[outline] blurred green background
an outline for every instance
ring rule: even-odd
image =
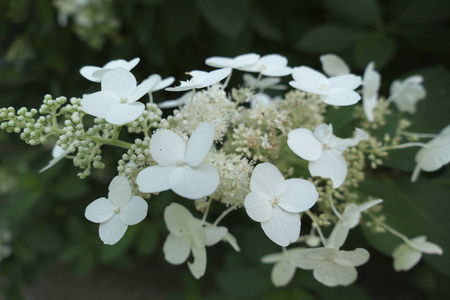
[[[115,246],[103,246],[97,235],[98,226],[84,219],[84,209],[92,200],[105,195],[108,183],[116,172],[114,163],[122,156],[120,151],[107,149],[104,158],[108,167],[83,181],[76,177],[77,171],[67,159],[41,175],[37,173],[50,159],[50,146],[33,148],[25,144],[16,136],[0,132],[0,227],[12,230],[12,255],[0,263],[0,294],[9,299],[21,299],[20,294],[39,299],[135,299],[158,298],[181,299],[449,299],[450,253],[450,169],[446,167],[431,174],[423,174],[414,186],[408,180],[413,167],[415,150],[393,152],[385,167],[371,173],[360,194],[383,198],[389,224],[411,237],[425,235],[444,248],[444,256],[429,256],[409,273],[394,273],[389,255],[398,241],[386,235],[372,236],[364,231],[353,231],[345,249],[360,245],[371,249],[371,261],[360,268],[358,282],[347,288],[325,288],[313,280],[311,272],[298,270],[295,280],[285,289],[274,288],[270,282],[270,266],[259,264],[260,257],[277,249],[262,234],[260,228],[238,213],[224,223],[238,239],[243,253],[236,254],[225,244],[208,250],[208,266],[206,276],[199,281],[193,280],[185,266],[177,267],[164,263],[161,248],[167,232],[161,218],[164,207],[176,198],[170,191],[149,200],[149,217],[142,223],[129,229],[124,238]],[[307,65],[320,70],[319,55],[329,53],[339,54],[350,66],[353,72],[361,75],[367,63],[373,60],[382,76],[382,95],[388,96],[390,83],[395,79],[418,73],[424,75],[428,98],[418,104],[418,113],[412,117],[412,131],[436,133],[450,122],[450,0],[310,0],[298,1],[214,0],[0,0],[0,107],[39,107],[44,95],[75,97],[98,90],[98,86],[80,77],[78,70],[85,65],[102,66],[111,59],[140,57],[141,63],[132,71],[140,81],[153,73],[175,77],[177,81],[186,79],[184,72],[196,69],[210,70],[203,61],[210,56],[233,56],[250,52],[263,54],[278,53],[287,57],[291,66]],[[85,287],[86,296],[74,293],[67,295],[60,290],[71,290],[71,284]],[[155,94],[156,102],[175,98],[174,94],[163,91]],[[343,127],[349,118],[341,117],[340,122]],[[237,84],[241,80],[234,75],[233,81]]]

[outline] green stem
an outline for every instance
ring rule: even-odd
[[[428,146],[424,143],[416,142],[411,142],[413,143],[409,143],[393,146],[389,146],[380,148],[379,150],[388,150],[401,149],[411,147],[426,147]]]
[[[217,226],[220,221],[227,215],[236,208],[236,205],[232,205],[219,216],[214,223],[213,226]]]
[[[308,210],[306,210],[305,213],[309,216],[313,223],[313,226],[316,228],[321,240],[323,245],[324,245],[325,247],[326,243],[324,236],[318,223],[317,222],[315,217],[313,213],[312,213]]]
[[[90,136],[86,136],[89,138],[93,141],[100,144],[103,144],[115,146],[126,149],[131,149],[132,144],[119,140],[115,140],[98,137]]]

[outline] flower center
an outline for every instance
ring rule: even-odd
[[[272,206],[275,207],[277,206],[280,201],[281,196],[278,195],[273,198]]]
[[[329,150],[332,148],[327,144],[323,144],[323,149],[326,150],[328,149]]]
[[[181,167],[185,165],[186,165],[186,161],[180,159],[180,160],[177,161],[177,166]]]
[[[120,207],[115,207],[114,210],[115,213],[119,213],[120,211]]]
[[[321,83],[317,88],[322,91],[329,91],[330,89],[330,88],[329,84],[325,83]]]
[[[121,97],[120,102],[123,103],[127,103],[127,99],[125,97]]]

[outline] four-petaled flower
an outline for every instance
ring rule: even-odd
[[[187,73],[189,75],[193,77],[187,81],[180,81],[180,85],[176,87],[167,88],[164,90],[171,91],[184,91],[204,88],[212,85],[222,80],[230,75],[232,68],[224,68],[213,71],[209,72],[195,70]]]
[[[250,66],[256,63],[260,57],[260,55],[254,53],[250,53],[248,54],[243,54],[238,56],[234,58],[224,57],[217,56],[211,57],[205,60],[205,63],[210,66],[218,68],[229,68],[236,69],[244,67]]]
[[[80,69],[80,74],[87,79],[94,82],[101,82],[103,77],[107,72],[117,68],[122,68],[128,71],[130,71],[139,63],[140,59],[138,58],[134,58],[128,62],[122,59],[114,60],[109,62],[102,67],[90,66],[85,66]]]
[[[153,74],[147,78],[152,82],[152,85],[149,91],[149,92],[153,92],[161,90],[166,88],[171,85],[174,81],[175,80],[174,77],[168,77],[164,79],[163,80],[159,74]]]
[[[311,182],[301,179],[291,179],[285,180],[283,176],[275,166],[269,163],[261,163],[256,166],[251,177],[250,186],[251,192],[245,197],[244,204],[247,213],[254,221],[261,222],[261,226],[266,235],[274,242],[281,246],[286,246],[295,241],[299,238],[301,224],[300,217],[298,213],[307,210],[315,204],[318,198],[318,193],[314,186]]]
[[[305,128],[300,128],[289,131],[287,144],[295,154],[306,160],[310,161],[308,167],[312,176],[318,176],[332,179],[334,189],[340,187],[345,180],[347,173],[347,163],[342,153],[349,147],[357,145],[360,141],[368,139],[368,135],[363,130],[356,128],[356,136],[351,139],[342,139],[333,135],[333,129],[331,124],[320,124],[315,128],[314,132]]]
[[[208,226],[204,227],[201,220],[194,218],[190,212],[184,207],[176,203],[172,203],[164,210],[164,220],[169,231],[170,232],[163,245],[163,250],[165,258],[169,263],[177,265],[185,262],[188,258],[191,252],[194,259],[192,263],[188,261],[188,266],[194,277],[198,279],[204,275],[206,268],[207,259],[205,247],[214,245],[224,238],[228,231],[226,227]]]
[[[405,79],[402,81],[396,80],[391,84],[390,91],[390,95],[389,99],[393,101],[401,112],[408,112],[412,114],[416,113],[416,106],[418,101],[423,100],[426,96],[426,91],[422,84],[423,80],[423,77],[419,75],[415,75]]]
[[[255,64],[247,66],[238,68],[240,70],[250,72],[256,72],[266,76],[274,77],[278,77],[290,75],[292,72],[292,68],[287,65],[288,61],[285,57],[278,54],[271,54],[261,57]]]
[[[281,253],[277,253],[269,254],[263,257],[262,257],[261,261],[267,264],[274,263],[271,274],[271,278],[272,282],[275,286],[280,287],[285,286],[291,281],[295,274],[296,268],[301,267],[296,264],[297,258],[301,256],[306,249],[302,248],[295,248],[293,249],[285,250]]]
[[[358,102],[361,98],[359,94],[354,91],[361,83],[361,77],[351,74],[341,75],[328,78],[323,74],[315,70],[305,66],[304,66],[294,68],[292,74],[294,81],[290,81],[289,84],[293,87],[310,93],[319,95],[321,100],[326,103],[331,105],[344,106],[352,105]]]
[[[213,123],[203,122],[195,130],[187,143],[182,138],[172,131],[164,129],[157,132],[153,135],[150,141],[150,153],[158,165],[148,167],[139,173],[136,180],[140,191],[146,193],[155,193],[171,189],[179,195],[189,199],[199,199],[213,193],[217,188],[219,181],[219,175],[216,169],[212,166],[203,162],[212,145],[214,137],[215,127]]]
[[[103,118],[108,122],[115,125],[123,125],[133,121],[141,115],[145,108],[144,104],[136,101],[149,92],[152,86],[152,80],[146,79],[137,87],[135,76],[128,71],[122,68],[117,68],[106,73],[103,77],[101,83],[101,91],[85,96],[81,102],[81,109],[88,114],[98,117]]]
[[[281,78],[272,77],[264,78],[258,80],[255,76],[254,76],[250,74],[247,73],[243,74],[244,85],[252,88],[259,89],[260,89],[260,93],[266,89],[279,90],[283,90],[287,88],[287,86],[278,83],[282,82],[281,81]]]
[[[394,259],[393,266],[396,271],[405,271],[409,270],[417,264],[420,260],[423,254],[421,253],[443,255],[443,250],[436,244],[426,241],[426,236],[420,236],[415,238],[408,240],[395,248],[392,255]]]
[[[114,177],[109,186],[109,191],[108,198],[103,197],[96,200],[87,206],[85,213],[85,217],[90,221],[96,223],[100,223],[99,230],[100,239],[106,244],[112,245],[117,243],[124,235],[128,227],[136,224],[140,222],[146,217],[148,208],[147,202],[138,196],[132,196],[131,188],[128,182],[123,176]]]

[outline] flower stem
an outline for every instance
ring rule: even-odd
[[[333,199],[331,194],[330,193],[329,198],[330,205],[335,215],[340,219],[341,219],[341,215],[337,210],[333,202]]]
[[[202,226],[205,222],[210,208],[212,202],[212,198],[208,198],[207,202],[208,200],[208,202],[204,213],[202,219]]]
[[[401,149],[411,147],[429,147],[424,143],[416,142],[412,142],[410,143],[402,144],[394,146],[389,146],[380,148],[379,150],[388,150]]]
[[[230,206],[227,210],[223,211],[221,215],[216,219],[213,225],[213,226],[217,226],[220,221],[232,211],[235,209],[236,209],[236,205],[231,205],[233,206]]]
[[[321,230],[320,226],[316,220],[316,218],[313,213],[310,212],[310,210],[306,210],[305,213],[309,216],[313,223],[313,226],[316,228],[321,240],[323,245],[325,246],[326,244],[326,242],[323,234]]]
[[[115,146],[126,149],[131,149],[132,144],[119,140],[115,140],[98,137],[92,136],[86,136],[89,138],[93,141],[100,144],[103,144]]]
[[[437,134],[419,133],[405,131],[401,131],[400,133],[406,136],[408,136],[420,138],[433,138],[437,136]]]

